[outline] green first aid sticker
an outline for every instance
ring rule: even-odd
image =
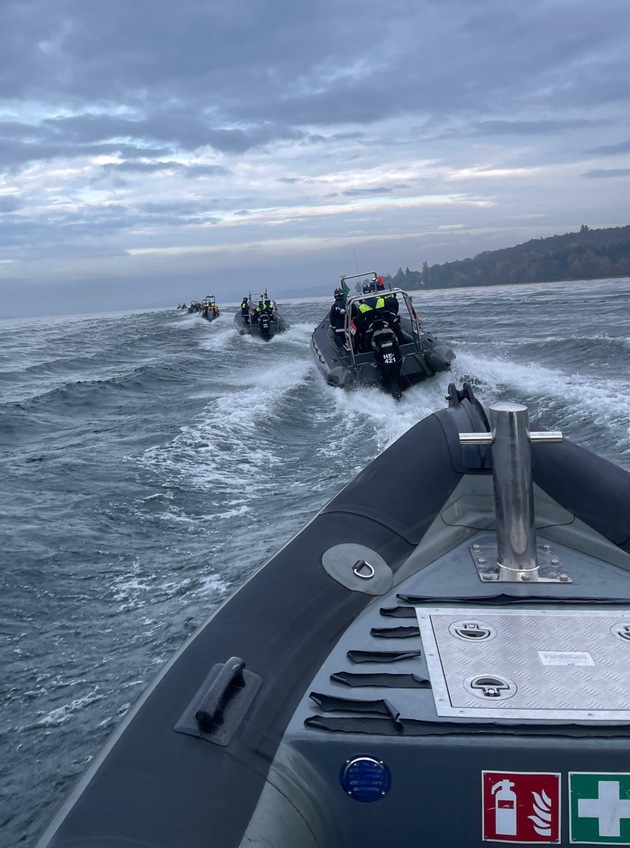
[[[630,773],[569,773],[570,842],[577,844],[589,844],[630,845]]]

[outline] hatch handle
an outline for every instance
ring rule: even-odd
[[[231,697],[246,685],[244,675],[245,661],[238,657],[232,657],[226,661],[204,696],[199,707],[195,713],[195,717],[201,731],[207,732],[222,721],[225,708]]]

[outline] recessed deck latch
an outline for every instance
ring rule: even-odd
[[[508,698],[516,693],[516,685],[507,679],[499,676],[491,675],[476,676],[467,682],[468,687],[473,694],[479,697],[496,700]]]

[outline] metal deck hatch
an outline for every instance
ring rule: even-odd
[[[415,607],[438,714],[443,717],[596,721],[630,721],[630,612],[618,610],[490,610],[486,608],[437,608]]]

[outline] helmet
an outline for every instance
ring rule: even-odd
[[[334,297],[336,298],[343,297],[343,289],[341,288],[336,288],[334,291]]]
[[[369,293],[370,289],[370,287],[369,283],[364,283],[362,287],[362,292],[365,293]]]

